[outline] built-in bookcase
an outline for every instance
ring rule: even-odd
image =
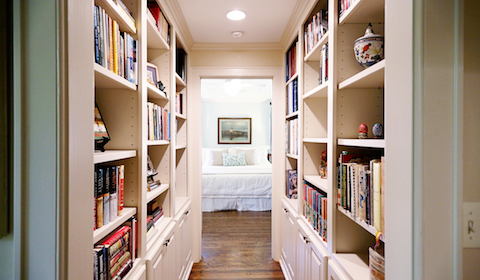
[[[375,34],[385,35],[385,0],[365,0],[349,1],[349,7],[339,15],[340,1],[319,0],[309,7],[292,36],[292,41],[297,42],[299,50],[297,58],[300,62],[295,73],[299,88],[298,112],[293,115],[287,115],[286,120],[297,118],[299,122],[299,153],[294,156],[286,155],[286,169],[293,168],[298,169],[299,191],[299,198],[290,210],[296,211],[298,234],[300,238],[296,240],[296,259],[288,263],[288,255],[282,254],[282,267],[290,267],[294,264],[298,271],[286,270],[290,277],[303,277],[305,270],[320,271],[321,279],[327,279],[327,262],[337,269],[339,273],[328,275],[334,279],[345,279],[337,275],[343,275],[349,279],[369,279],[368,248],[374,246],[377,229],[338,204],[340,192],[338,189],[339,177],[338,159],[342,151],[378,159],[384,156],[388,138],[373,139],[372,127],[376,122],[385,126],[385,98],[389,91],[385,86],[384,77],[386,65],[385,59],[365,69],[356,61],[353,51],[353,44],[356,39],[364,35],[367,25],[372,23]],[[318,224],[312,223],[311,211],[305,205],[312,191],[327,197],[326,214],[326,236],[322,237],[319,233]],[[323,258],[316,266],[305,252],[313,249],[317,250]],[[363,123],[367,124],[369,131],[368,139],[359,139],[358,134],[359,126]],[[322,171],[322,155],[326,152],[327,159],[326,179]],[[380,245],[387,247],[387,237],[383,235],[380,239]],[[292,200],[285,197],[283,209],[287,209],[287,204],[292,205]],[[325,19],[326,14],[329,22],[322,30],[321,19]],[[287,58],[291,47],[290,43],[285,52]],[[291,136],[287,129],[286,143]],[[384,203],[388,203],[388,196],[383,196]],[[288,107],[288,88],[285,102]],[[288,74],[288,58],[285,65]],[[284,228],[285,236],[291,236]],[[286,252],[292,249],[282,248]]]

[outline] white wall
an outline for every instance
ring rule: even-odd
[[[271,108],[270,101],[258,102],[226,102],[202,101],[202,145],[206,148],[218,148],[232,146],[231,144],[218,144],[218,118],[252,118],[252,129],[251,133],[252,137],[252,145],[242,144],[240,146],[270,146],[270,122]]]

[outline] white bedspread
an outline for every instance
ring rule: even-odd
[[[204,166],[202,169],[203,173],[202,180],[202,210],[207,212],[225,210],[252,211],[264,211],[271,210],[271,164],[266,165],[255,165],[230,167],[216,166]]]

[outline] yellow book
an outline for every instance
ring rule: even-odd
[[[379,231],[382,231],[381,224],[381,163],[377,161],[373,162],[373,208],[374,222],[373,226]]]
[[[115,21],[113,21],[113,57],[114,73],[119,74],[118,69],[119,71],[118,64],[119,42],[118,34],[119,28],[118,23]]]

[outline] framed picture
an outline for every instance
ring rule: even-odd
[[[251,144],[251,118],[218,118],[218,144]]]
[[[157,88],[158,88],[158,68],[156,65],[147,62],[147,70],[146,74],[147,78],[147,82],[148,82]]]
[[[95,104],[95,109],[94,128],[94,132],[95,150],[99,150],[103,152],[105,151],[104,147],[107,142],[110,141],[110,137],[107,130],[106,126],[104,122],[97,104]]]

